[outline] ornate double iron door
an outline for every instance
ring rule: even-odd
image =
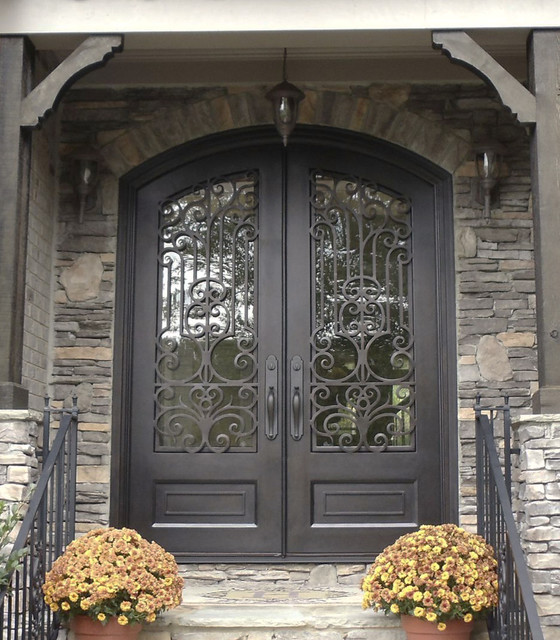
[[[354,558],[371,555],[420,522],[441,521],[442,503],[438,322],[433,187],[411,173],[366,153],[295,142],[285,151],[275,142],[217,153],[174,168],[145,183],[137,192],[133,303],[129,523],[183,558]]]

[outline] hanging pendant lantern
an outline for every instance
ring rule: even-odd
[[[273,105],[275,125],[282,139],[284,146],[287,146],[287,141],[296,124],[299,104],[305,97],[304,93],[294,85],[288,82],[286,76],[286,67],[287,49],[284,49],[283,70],[283,81],[266,93],[266,98],[271,101]]]

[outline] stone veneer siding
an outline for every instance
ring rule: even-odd
[[[26,281],[22,362],[22,382],[30,393],[30,408],[40,410],[44,407],[43,397],[48,389],[50,370],[50,351],[52,335],[52,304],[54,245],[57,205],[57,165],[58,147],[56,139],[57,127],[57,118],[53,116],[43,128],[33,134],[30,180],[28,237],[26,267]]]
[[[456,276],[459,432],[460,436],[460,507],[463,524],[470,526],[475,522],[473,401],[478,391],[486,404],[500,403],[502,391],[509,394],[515,413],[530,413],[530,397],[537,384],[535,333],[535,292],[530,188],[529,141],[525,131],[489,89],[478,84],[445,86],[383,85],[352,87],[307,87],[300,122],[358,130],[412,149],[450,171],[454,177],[454,217],[456,232]],[[69,92],[61,105],[60,152],[60,200],[56,246],[54,309],[54,347],[51,386],[56,403],[63,404],[77,387],[80,411],[77,532],[107,523],[109,494],[114,282],[119,177],[138,164],[175,145],[211,133],[270,122],[270,107],[263,97],[265,87],[216,87],[191,89],[79,89]],[[499,187],[499,204],[486,220],[473,197],[475,169],[470,145],[490,137],[497,137],[506,147],[504,174]],[[77,200],[71,184],[71,154],[84,145],[98,147],[103,158],[98,201],[91,203],[82,223],[78,222]]]
[[[255,584],[283,586],[290,585],[304,586],[308,588],[331,588],[339,586],[351,586],[360,587],[362,579],[367,569],[367,565],[359,563],[353,564],[315,564],[295,563],[293,564],[283,564],[272,568],[264,565],[198,564],[190,565],[182,568],[181,574],[185,579],[185,588],[204,586],[211,584],[227,584],[230,588],[234,584],[236,589],[255,589]]]
[[[37,456],[37,446],[38,424],[41,419],[41,414],[35,411],[19,410],[0,410],[0,500],[8,502],[21,502],[28,498],[31,485],[36,481],[38,465]]]
[[[560,415],[522,416],[513,426],[514,442],[520,449],[518,461],[514,460],[513,483],[513,505],[534,591],[545,640],[560,640]]]

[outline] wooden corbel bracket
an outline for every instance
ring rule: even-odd
[[[495,88],[505,106],[509,108],[521,124],[534,124],[536,120],[536,97],[493,58],[469,36],[464,31],[433,31],[432,36],[433,47],[440,49],[452,60],[468,68],[481,77]]]
[[[78,46],[74,51],[22,100],[21,104],[20,127],[33,128],[37,127],[46,116],[54,107],[63,90],[87,72],[102,65],[117,52],[122,50],[123,44],[123,37],[119,35],[109,36],[91,36]]]

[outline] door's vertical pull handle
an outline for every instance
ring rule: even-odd
[[[303,436],[303,420],[302,405],[303,371],[303,359],[299,356],[294,356],[291,361],[291,390],[292,406],[291,427],[290,431],[291,435],[294,440],[300,440]]]
[[[293,413],[293,424],[292,435],[294,439],[299,440],[302,436],[301,430],[300,428],[301,424],[300,420],[301,408],[301,395],[299,387],[295,387],[293,393],[292,403]]]
[[[266,360],[265,384],[266,390],[266,418],[265,435],[270,440],[274,440],[278,434],[278,416],[277,407],[278,371],[277,360],[275,356],[271,355]]]
[[[274,387],[270,386],[268,389],[267,398],[267,434],[266,434],[269,439],[273,439],[276,435],[275,430],[275,398]]]

